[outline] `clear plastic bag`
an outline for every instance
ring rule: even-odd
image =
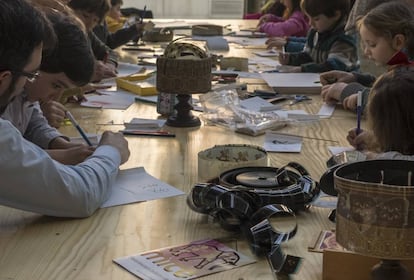
[[[292,120],[280,117],[276,112],[258,112],[247,110],[241,107],[239,97],[235,89],[231,90],[213,91],[200,96],[200,102],[203,108],[204,113],[200,116],[206,124],[223,126],[234,131],[254,136],[264,134],[266,130],[270,129],[274,130],[285,126]]]

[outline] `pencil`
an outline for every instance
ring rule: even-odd
[[[361,131],[361,124],[362,106],[362,93],[363,92],[359,91],[356,93],[358,94],[357,101],[357,123],[356,134],[359,135]]]
[[[85,133],[76,121],[73,116],[69,111],[66,111],[66,115],[67,117],[75,128],[76,128],[82,137],[89,146],[93,146],[89,139],[88,138]]]
[[[143,23],[143,20],[146,15],[146,11],[147,7],[145,4],[143,11],[141,15],[140,23]]]

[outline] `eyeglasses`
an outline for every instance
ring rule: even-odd
[[[39,78],[40,74],[39,71],[36,71],[32,73],[27,72],[23,71],[19,71],[11,70],[12,73],[15,74],[19,75],[24,76],[27,78],[27,81],[32,83],[33,82],[38,78]]]

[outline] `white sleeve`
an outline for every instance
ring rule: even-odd
[[[120,154],[116,149],[110,146],[101,146],[97,148],[93,155],[79,165],[63,165],[51,159],[47,153],[37,146],[25,140],[14,126],[7,121],[0,119],[0,198],[0,204],[46,215],[66,217],[88,217],[103,203],[107,197],[109,189],[117,174],[120,163]]]

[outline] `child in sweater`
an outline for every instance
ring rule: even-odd
[[[300,0],[281,0],[280,3],[285,7],[284,12],[282,17],[271,14],[266,14],[261,17],[257,26],[256,31],[265,33],[270,36],[300,36],[306,36],[309,28],[309,23],[307,18],[301,10],[300,5]]]
[[[369,126],[368,130],[357,133],[356,129],[352,129],[349,133],[347,138],[350,144],[359,149],[364,151],[369,159],[395,159],[414,160],[414,112],[411,107],[414,103],[414,66],[408,65],[394,68],[379,77],[372,87],[367,107],[367,117]]]
[[[414,13],[410,7],[402,1],[393,1],[379,5],[369,12],[359,21],[357,25],[360,35],[364,53],[377,64],[391,68],[397,65],[406,65],[411,63],[409,57],[414,57]],[[369,88],[375,80],[374,76],[367,73],[362,73],[354,72],[350,73],[339,71],[332,71],[321,74],[321,82],[323,85],[321,93],[324,100],[328,103],[334,104],[338,101],[342,103],[344,108],[350,110],[355,110],[357,103],[357,92],[362,91],[362,107],[364,108],[368,100]]]
[[[312,27],[307,36],[307,41],[304,51],[297,53],[282,53],[279,57],[279,62],[283,65],[289,65],[295,67],[289,67],[289,72],[312,72],[317,73],[337,69],[335,70],[351,71],[359,68],[356,43],[354,37],[345,34],[344,29],[345,24],[349,10],[349,0],[338,0],[334,1],[328,0],[302,0],[301,5],[302,9],[310,19]]]

